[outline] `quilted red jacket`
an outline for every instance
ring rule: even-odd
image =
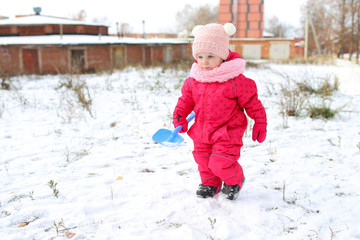
[[[177,104],[174,111],[174,119],[177,115],[186,116],[192,111],[195,110],[195,122],[189,130],[188,135],[195,141],[213,144],[219,139],[229,141],[234,144],[242,144],[242,138],[247,126],[247,121],[245,113],[257,123],[267,123],[265,110],[260,100],[258,99],[257,88],[254,80],[247,78],[242,74],[245,66],[245,61],[241,59],[237,53],[230,51],[228,59],[217,68],[210,71],[204,71],[199,68],[195,62],[192,67],[189,78],[185,80],[184,84],[181,90],[182,95],[178,100]]]

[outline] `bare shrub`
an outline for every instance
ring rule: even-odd
[[[50,180],[48,184],[48,185],[53,191],[55,197],[58,198],[58,196],[59,192],[57,188],[57,184],[54,180]]]
[[[301,91],[300,90],[294,81],[294,80],[289,79],[291,78],[287,75],[283,75],[283,76],[286,80],[284,84],[280,84],[280,98],[279,102],[280,110],[280,114],[282,115],[283,123],[283,127],[286,128],[288,127],[288,117],[296,117],[300,116],[301,111],[304,109],[304,105],[306,97],[306,95]]]
[[[78,118],[82,116],[82,110],[86,110],[90,115],[92,117],[94,117],[92,110],[92,104],[93,100],[88,87],[85,78],[84,80],[84,75],[64,75],[63,79],[60,81],[59,86],[54,89],[57,90],[62,90],[61,95],[60,104],[60,108],[65,111],[66,119],[70,123],[74,118]]]
[[[288,75],[287,74],[277,73],[286,81],[280,85],[280,93],[281,93],[279,102],[280,108],[280,112],[283,118],[283,126],[287,128],[288,117],[299,117],[304,109],[307,111],[307,115],[311,118],[331,119],[341,110],[337,109],[331,109],[332,97],[333,93],[339,89],[339,80],[336,76],[328,75],[324,77],[306,76],[308,75],[300,76],[304,80],[296,80]]]
[[[298,89],[300,88],[294,87],[288,80],[286,84],[282,84],[280,85],[281,89],[281,96],[280,101],[281,113],[285,114],[287,116],[292,116],[297,117],[299,116],[304,104],[304,96],[300,90]]]
[[[341,110],[339,109],[332,109],[331,107],[332,99],[330,98],[325,99],[323,96],[322,99],[320,102],[310,103],[307,109],[308,114],[310,118],[319,119],[324,119],[328,120],[334,118],[336,114]]]
[[[331,105],[333,101],[332,97],[333,93],[339,89],[339,82],[338,77],[334,77],[333,83],[331,83],[331,76],[328,75],[323,78],[320,78],[315,82],[311,84],[307,83],[299,84],[300,90],[308,93],[311,95],[315,95],[310,99],[309,97],[308,103],[307,112],[310,118],[319,119],[317,118],[326,119],[331,119],[335,117],[335,115],[344,107],[337,109],[331,109]]]
[[[300,90],[309,94],[314,94],[319,95],[325,97],[330,96],[334,93],[333,92],[338,90],[339,88],[339,80],[337,76],[334,77],[333,83],[329,82],[331,81],[331,77],[332,76],[328,75],[323,78],[319,78],[311,81],[307,80],[301,81],[303,82],[298,82],[297,84]]]
[[[1,85],[1,89],[4,90],[10,90],[10,83],[8,79],[6,78],[2,78]]]

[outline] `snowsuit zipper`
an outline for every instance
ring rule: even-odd
[[[203,127],[203,135],[202,133],[203,138],[203,142],[207,142],[206,141],[204,138],[205,134],[206,118],[206,112],[207,104],[208,90],[210,86],[210,84],[207,84],[207,85],[204,97],[203,111],[204,113],[203,112],[204,117],[203,120],[204,118]]]

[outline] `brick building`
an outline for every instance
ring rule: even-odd
[[[236,27],[237,31],[234,36],[236,38],[263,38],[264,26],[264,0],[220,0],[219,11],[219,23],[222,24],[229,22],[233,23]]]
[[[14,75],[25,74],[51,74],[73,72],[73,71],[84,72],[104,71],[122,68],[128,65],[143,65],[147,66],[156,63],[172,63],[185,58],[191,58],[191,49],[192,39],[184,40],[165,38],[154,38],[150,39],[136,38],[123,38],[108,35],[108,27],[103,25],[86,23],[62,18],[50,17],[37,14],[19,17],[12,19],[0,19],[0,74]],[[303,48],[297,46],[295,38],[268,38],[263,36],[264,28],[263,20],[264,10],[264,0],[220,0],[219,15],[219,23],[234,22],[238,32],[230,39],[230,49],[237,52],[246,60],[255,59],[286,59],[303,56]]]
[[[189,42],[184,40],[165,39],[122,38],[115,36],[108,36],[108,26],[93,24],[88,24],[83,22],[60,18],[51,17],[40,15],[32,15],[8,19],[0,20],[0,74],[18,75],[19,74],[53,74],[71,72],[85,72],[104,71],[121,68],[128,65],[150,65],[154,63],[164,62],[169,63],[178,61],[186,56],[189,50]]]
[[[279,59],[286,59],[303,56],[301,52],[301,47],[297,47],[295,38],[272,38],[264,35],[264,0],[220,0],[219,11],[219,23],[224,24],[230,22],[235,25],[237,30],[230,40],[230,49],[237,52],[245,59],[270,59],[274,60]]]

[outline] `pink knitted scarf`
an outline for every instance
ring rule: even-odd
[[[190,72],[190,76],[200,82],[206,83],[219,82],[221,83],[238,76],[244,72],[244,70],[246,63],[243,59],[238,58],[222,63],[220,66],[208,71],[203,70],[199,67],[197,63],[193,64]]]

